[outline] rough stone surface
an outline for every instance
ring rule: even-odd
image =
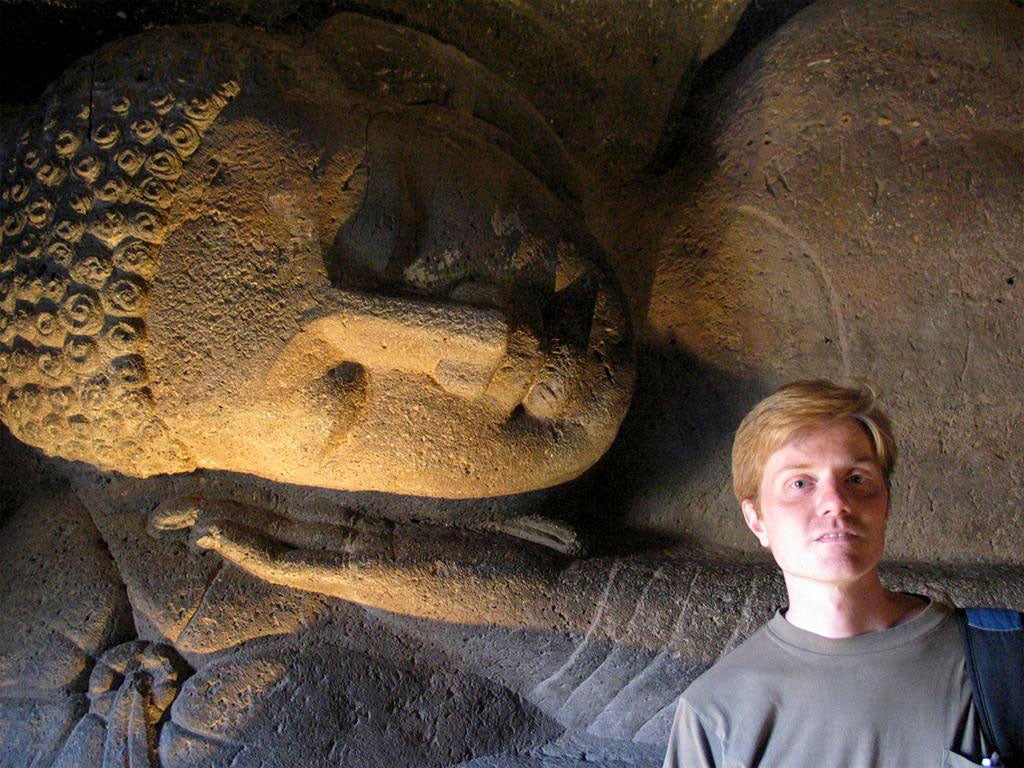
[[[513,693],[465,671],[432,665],[426,659],[407,660],[387,654],[362,654],[308,632],[269,643],[252,644],[232,655],[205,665],[186,685],[173,708],[171,722],[161,733],[160,752],[163,765],[184,767],[197,764],[248,766],[266,764],[267,758],[301,753],[304,765],[408,765],[415,754],[415,765],[436,766],[456,764],[475,756],[515,752],[546,742],[557,728]],[[267,743],[267,731],[275,732],[273,747]],[[223,692],[218,698],[208,694],[212,687]]]
[[[29,494],[27,500],[4,521],[0,543],[0,602],[3,606],[3,619],[0,623],[0,744],[0,765],[53,764],[77,721],[90,711],[89,693],[96,660],[105,650],[135,635],[123,584],[103,542],[79,500],[64,488],[43,485]]]
[[[816,2],[767,35],[806,1],[750,6],[729,46],[695,77],[692,70],[726,37],[740,5],[652,3],[616,27],[602,3],[360,3],[368,18],[298,3],[211,2],[194,6],[240,12],[279,31],[160,29],[79,63],[35,106],[3,111],[0,125],[37,120],[26,144],[4,138],[4,155],[26,187],[4,184],[4,381],[0,458],[0,766],[462,766],[477,768],[619,768],[660,765],[676,699],[688,683],[765,621],[785,595],[775,568],[754,556],[727,486],[730,433],[747,407],[777,384],[797,376],[867,377],[881,388],[901,443],[885,583],[957,604],[1024,606],[1021,488],[1021,259],[1022,248],[1021,9],[1011,3]],[[599,347],[601,318],[626,340],[630,312],[639,333],[637,396],[611,449],[581,478],[547,489],[586,468],[610,443],[630,397],[629,346]],[[57,150],[60,129],[82,128],[71,159],[88,154],[109,170],[129,143],[145,148],[138,170],[80,176]],[[311,439],[354,446],[346,482],[328,483]],[[75,368],[64,341],[96,337],[107,387]],[[136,197],[137,180],[156,170],[174,199]],[[263,423],[251,413],[259,397],[287,405]],[[626,175],[656,148],[664,173]],[[143,106],[163,132],[144,144]],[[56,242],[69,243],[67,265],[43,253]],[[26,156],[44,137],[59,158]],[[36,255],[25,233],[55,233]],[[505,430],[518,419],[562,430]],[[91,108],[84,124],[67,111],[77,99]],[[482,375],[498,359],[509,361],[502,375]],[[409,449],[427,434],[426,461]],[[146,71],[156,41],[167,55]],[[681,110],[691,76],[700,90]],[[557,381],[579,387],[563,402]]]

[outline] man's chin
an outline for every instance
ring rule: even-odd
[[[791,567],[780,564],[787,584],[794,580],[807,585],[815,584],[828,587],[843,588],[852,586],[877,573],[878,563],[877,559],[854,553],[845,553],[841,556],[833,555],[826,559],[799,567]]]

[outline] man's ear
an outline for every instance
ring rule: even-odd
[[[753,499],[748,498],[741,500],[741,509],[747,526],[754,534],[763,547],[768,547],[769,543],[766,531],[755,502]]]

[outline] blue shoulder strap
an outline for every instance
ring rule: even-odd
[[[982,721],[983,732],[988,742],[994,746],[1004,764],[1015,765],[1024,760],[1024,615],[1015,610],[988,608],[968,608],[958,613],[964,645],[965,661],[976,706]]]
[[[971,628],[990,631],[1019,631],[1024,629],[1024,621],[1020,612],[1009,609],[969,607],[964,609],[967,617],[968,624]]]

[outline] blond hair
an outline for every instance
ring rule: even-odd
[[[852,388],[842,387],[825,380],[801,380],[784,385],[759,403],[745,416],[736,433],[732,451],[733,490],[738,500],[757,499],[762,475],[769,456],[798,434],[846,418],[853,418],[862,426],[871,443],[874,455],[881,468],[887,485],[896,463],[897,451],[889,419],[876,407],[876,393],[868,385]]]

